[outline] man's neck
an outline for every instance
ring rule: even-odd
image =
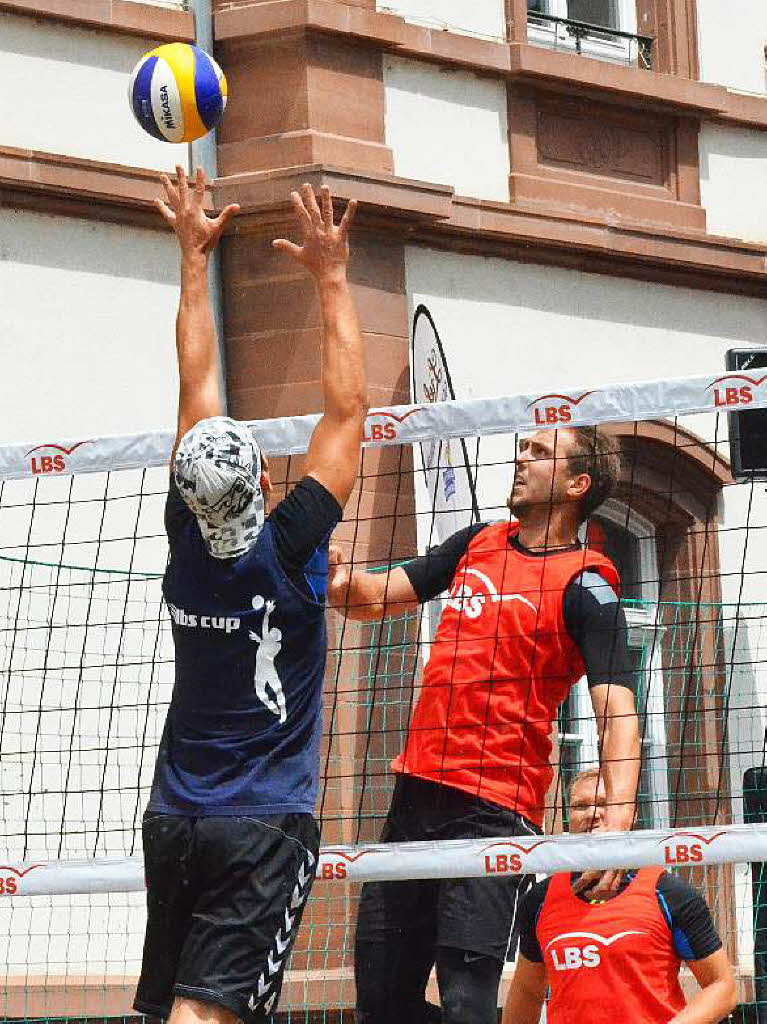
[[[529,509],[519,516],[519,530],[516,537],[522,546],[533,551],[540,551],[571,546],[578,542],[578,524],[568,515],[563,515],[558,508]]]

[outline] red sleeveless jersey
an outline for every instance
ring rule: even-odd
[[[672,935],[658,903],[656,887],[662,868],[640,869],[632,882],[618,895],[602,903],[591,905],[579,899],[571,890],[569,873],[558,874],[552,877],[537,923],[536,934],[543,954],[550,994],[548,1017],[549,1024],[615,1024],[619,1021],[665,1024],[684,1008],[685,1000],[679,981],[680,960],[674,948]]]
[[[586,569],[596,570],[617,593],[618,573],[606,556],[587,548],[558,551],[542,554],[526,553],[508,543],[519,530],[517,522],[487,526],[474,537],[458,565],[432,649],[403,753],[392,763],[394,770],[448,785],[512,809],[539,826],[543,822],[545,798],[553,774],[549,762],[552,746],[551,731],[558,707],[576,681],[584,674],[583,660],[566,627],[563,612],[564,592],[573,578]]]

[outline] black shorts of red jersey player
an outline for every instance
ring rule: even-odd
[[[607,556],[578,542],[579,527],[609,494],[619,471],[611,440],[597,427],[540,431],[520,443],[509,504],[511,520],[469,527],[426,554],[383,575],[350,570],[332,550],[329,600],[355,619],[373,619],[402,612],[447,591],[447,599],[423,675],[420,697],[412,714],[404,749],[391,765],[405,779],[419,779],[475,802],[475,810],[495,808],[497,836],[510,834],[509,812],[516,816],[516,834],[540,828],[544,821],[547,791],[552,778],[550,736],[559,705],[579,678],[586,674],[600,734],[611,829],[631,827],[639,768],[639,735],[617,571]],[[484,1024],[494,1019],[502,954],[467,936],[464,929],[442,929],[438,922],[422,934],[433,935],[433,948],[396,955],[405,973],[411,963],[437,962],[444,1024]],[[358,971],[358,1015],[369,1024],[384,1024],[409,983],[407,1020],[425,1015],[423,970],[419,991],[393,969],[392,946],[398,940],[384,927],[392,909],[364,892],[362,898],[364,951],[358,943],[358,961],[363,955],[368,968]],[[619,874],[610,871],[584,880],[598,891],[618,886]],[[483,900],[477,900],[477,932],[493,930],[492,911],[481,921]],[[451,898],[447,891],[436,898],[434,914],[444,914]],[[402,793],[402,784],[395,789],[394,813]],[[496,886],[498,881],[488,878],[477,885]],[[377,904],[381,921],[371,920]],[[391,835],[391,816],[384,839]]]

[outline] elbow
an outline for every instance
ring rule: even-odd
[[[731,973],[724,996],[724,1015],[732,1014],[738,1003],[738,995],[736,982],[734,977]]]

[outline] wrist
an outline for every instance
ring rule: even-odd
[[[632,828],[634,815],[634,809],[633,804],[627,804],[625,805],[619,805],[609,809],[605,816],[605,826],[608,831],[628,831]]]
[[[340,265],[330,268],[324,269],[317,274],[315,278],[318,288],[322,291],[332,291],[348,287],[347,270],[346,265]]]
[[[183,271],[195,273],[203,272],[207,270],[208,260],[208,254],[199,249],[193,248],[182,248],[181,253],[181,267]]]

